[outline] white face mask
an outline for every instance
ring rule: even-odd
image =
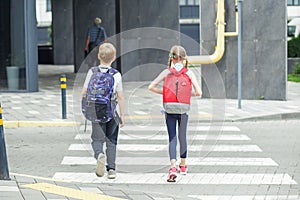
[[[179,71],[183,68],[183,64],[181,63],[176,63],[174,66],[174,68],[178,71]],[[173,64],[173,63],[172,62],[172,64]]]

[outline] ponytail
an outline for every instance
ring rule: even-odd
[[[185,62],[186,60],[185,64],[185,68],[188,68],[188,60],[186,58]]]
[[[173,59],[169,58],[168,68],[171,68],[172,60]]]

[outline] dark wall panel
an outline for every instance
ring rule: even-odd
[[[286,1],[260,0],[253,0],[251,1],[242,1],[242,27],[240,27],[242,32],[242,56],[243,60],[242,65],[242,99],[257,99],[262,98],[276,100],[286,100],[286,78],[287,74],[286,41]],[[221,61],[216,64],[223,79],[226,90],[226,98],[237,98],[237,84],[238,80],[237,71],[237,62],[238,58],[237,43],[237,37],[226,37],[225,49],[225,53]],[[216,15],[216,1],[206,0],[201,0],[201,37],[203,49],[210,54],[213,54],[216,42],[215,28],[214,24]],[[235,30],[235,1],[225,1],[226,15],[225,20],[226,24],[225,28],[227,32]],[[203,80],[203,92],[205,97],[210,97],[208,87]],[[202,74],[206,74],[207,67],[204,64]]]
[[[74,43],[73,30],[73,0],[63,0],[65,1],[57,0],[52,0],[52,19],[53,51],[53,56],[54,64],[73,64],[74,60],[74,48],[73,41]]]
[[[124,75],[124,80],[131,81],[141,81],[139,80],[147,81],[152,80],[160,71],[166,67],[168,60],[168,54],[171,47],[176,44],[179,44],[179,8],[178,1],[170,0],[127,0],[125,1],[120,1],[121,48],[121,68]]]
[[[105,29],[108,37],[114,36],[116,33],[116,13],[115,0],[101,0],[103,1],[95,0],[74,0],[73,6],[74,38],[74,57],[75,71],[77,72],[80,66],[84,60],[84,50],[86,38],[87,31],[89,27],[93,25],[94,18],[99,16],[102,20],[102,25]],[[93,59],[97,59],[96,54],[95,54]]]
[[[10,1],[0,1],[0,36],[1,34],[0,43],[0,89],[6,88],[7,86],[6,73],[6,60],[10,51]]]

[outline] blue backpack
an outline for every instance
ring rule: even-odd
[[[87,120],[94,122],[98,122],[105,123],[111,120],[114,116],[115,111],[117,103],[116,99],[116,95],[113,94],[114,83],[114,79],[113,75],[118,72],[115,68],[111,68],[106,72],[101,72],[99,67],[93,67],[92,70],[93,73],[90,79],[87,90],[86,96],[82,100],[82,111]]]

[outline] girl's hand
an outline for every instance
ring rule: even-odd
[[[201,96],[203,95],[199,92],[193,92],[192,96]]]

